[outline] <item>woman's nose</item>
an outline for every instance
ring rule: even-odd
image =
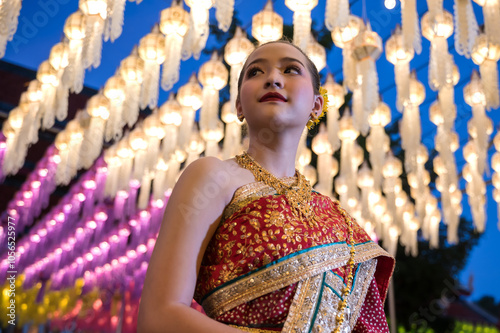
[[[270,71],[265,84],[266,88],[273,86],[280,88],[284,87],[283,86],[283,82],[281,74],[278,70],[277,70]]]

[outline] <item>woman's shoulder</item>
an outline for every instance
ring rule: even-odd
[[[223,199],[226,204],[230,201],[236,189],[243,185],[254,181],[253,175],[246,170],[241,168],[234,159],[221,160],[216,157],[208,156],[210,157],[202,157],[192,162],[183,172],[179,181],[186,181],[197,187],[197,191],[207,197]]]

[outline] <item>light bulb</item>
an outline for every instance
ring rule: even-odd
[[[385,0],[385,4],[384,2],[386,8],[390,10],[391,10],[392,8],[393,10],[396,5],[396,0]]]

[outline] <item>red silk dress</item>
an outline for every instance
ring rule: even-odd
[[[315,215],[313,219],[306,221],[292,211],[284,195],[279,195],[271,188],[259,181],[239,187],[229,205],[225,209],[220,223],[207,248],[202,261],[195,292],[195,300],[201,305],[208,294],[226,284],[261,268],[305,250],[327,244],[343,242],[348,238],[348,225],[339,211],[339,203],[317,192],[313,192],[311,202]],[[297,283],[291,284],[239,305],[213,318],[220,322],[241,327],[255,328],[255,332],[282,331],[295,295]],[[354,332],[389,332],[383,308],[389,281],[394,265],[394,260],[388,256],[378,256],[374,276],[367,281],[366,294],[354,326]],[[368,235],[358,224],[354,223],[353,227],[355,244],[373,243]],[[331,271],[346,280],[345,265]],[[286,180],[291,182],[293,178]]]

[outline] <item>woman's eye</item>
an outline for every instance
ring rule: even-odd
[[[301,73],[300,68],[299,68],[295,66],[291,66],[285,69],[285,73],[299,74]]]
[[[250,68],[247,72],[247,77],[252,77],[256,75],[257,75],[258,72],[263,72],[258,68]]]

